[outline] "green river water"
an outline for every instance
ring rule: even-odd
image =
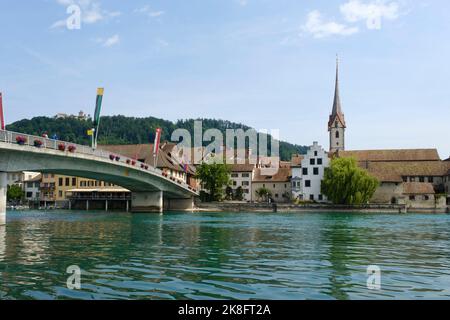
[[[7,226],[0,226],[0,299],[424,299],[450,299],[450,215],[393,215],[326,213],[297,214],[215,213],[173,213],[161,215],[94,212],[57,212],[30,211],[7,213]],[[381,270],[381,290],[368,290],[366,270],[369,265],[377,265]],[[81,268],[81,290],[70,290],[67,286],[67,268],[73,264]]]

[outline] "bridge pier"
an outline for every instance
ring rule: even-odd
[[[6,212],[7,192],[7,173],[3,172],[0,172],[0,226],[6,224]]]
[[[166,199],[164,205],[165,203],[165,210],[174,211],[180,211],[193,212],[195,207],[194,202],[194,197],[189,197],[191,198],[183,199]]]
[[[154,212],[163,213],[163,191],[157,191],[155,192],[132,192],[131,211],[134,212]]]

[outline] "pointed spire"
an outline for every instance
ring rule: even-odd
[[[330,116],[329,124],[329,128],[334,124],[337,119],[345,129],[345,127],[346,127],[344,115],[342,111],[342,109],[339,90],[339,58],[337,54],[336,57],[336,73],[335,92],[333,106],[332,112]]]
[[[337,54],[336,57],[336,73],[335,92],[333,107],[332,114],[334,116],[338,114],[342,114],[341,104],[339,92],[339,58]]]

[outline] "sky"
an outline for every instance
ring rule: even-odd
[[[174,121],[187,118],[216,118],[243,123],[257,129],[280,129],[280,139],[303,145],[311,145],[315,140],[328,149],[327,124],[333,101],[336,53],[340,61],[340,93],[347,124],[346,149],[438,148],[442,159],[450,156],[449,126],[450,112],[450,40],[450,2],[446,0],[169,0],[162,1],[132,0],[47,0],[25,1],[0,0],[0,84],[7,123],[36,116],[52,116],[60,112],[74,114],[81,110],[92,115],[95,105],[96,87],[105,87],[103,115],[151,116]],[[73,5],[80,10],[80,28],[76,28],[76,17]]]

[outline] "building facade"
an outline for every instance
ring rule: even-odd
[[[329,161],[328,153],[315,141],[308,151],[301,163],[301,173],[302,195],[300,199],[304,201],[327,202],[327,198],[321,193],[321,185],[325,170],[329,165]]]
[[[291,184],[291,168],[279,168],[277,172],[273,175],[263,175],[260,168],[255,169],[254,178],[252,182],[252,189],[253,197],[254,201],[261,202],[267,201],[267,199],[263,199],[258,195],[258,191],[262,188],[267,189],[270,193],[269,198],[271,202],[280,203],[284,203],[291,202],[292,197]]]
[[[252,184],[253,177],[254,175],[255,165],[247,164],[236,164],[231,166],[231,174],[230,172],[231,186],[234,194],[238,193],[237,192],[238,188],[242,189],[243,200],[249,202],[253,201]]]

